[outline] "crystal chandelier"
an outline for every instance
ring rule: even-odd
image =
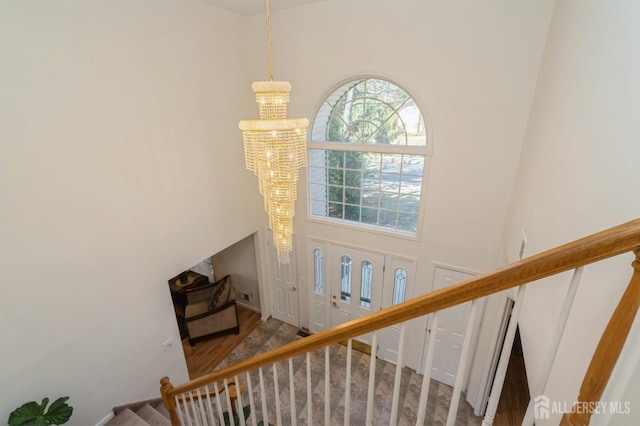
[[[264,207],[269,217],[269,226],[272,230],[279,263],[289,263],[292,249],[293,219],[295,212],[294,204],[297,197],[297,182],[299,175],[299,168],[306,166],[306,143],[308,120],[304,118],[287,118],[287,104],[291,87],[290,82],[273,80],[273,69],[270,15],[270,1],[266,0],[267,31],[269,50],[269,81],[260,81],[252,83],[252,88],[256,95],[256,101],[259,106],[260,120],[240,120],[239,127],[243,133],[246,168],[254,172],[258,179],[260,192],[264,198]]]

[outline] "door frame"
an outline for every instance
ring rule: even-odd
[[[470,344],[469,355],[464,370],[464,380],[462,386],[462,390],[466,390],[470,377],[470,369],[476,349],[480,328],[482,316],[483,316],[486,302],[486,297],[479,299],[479,304],[477,310]],[[470,269],[451,265],[446,263],[438,262],[432,262],[432,271],[431,292],[434,292],[435,278],[435,272],[436,268],[440,268],[475,276],[480,272]],[[424,375],[424,361],[427,353],[428,345],[428,331],[431,327],[434,314],[429,314],[425,328],[422,333],[423,337],[422,354],[420,361],[418,373]]]

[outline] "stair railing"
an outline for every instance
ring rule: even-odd
[[[467,326],[446,424],[454,425],[470,347],[471,331],[474,327],[475,311],[480,298],[519,286],[483,425],[491,425],[500,395],[519,311],[528,283],[570,270],[575,271],[542,371],[534,390],[543,391],[564,329],[583,266],[629,252],[635,252],[634,271],[628,287],[601,338],[585,376],[577,402],[583,408],[599,400],[623,346],[640,304],[640,219],[636,219],[510,264],[494,270],[290,343],[174,387],[166,376],[161,381],[161,394],[173,425],[203,426],[216,424],[265,425],[273,418],[277,424],[282,424],[282,415],[287,416],[286,423],[296,425],[296,394],[305,390],[295,388],[293,364],[306,363],[306,424],[332,424],[330,345],[347,341],[344,411],[344,425],[354,421],[350,387],[352,339],[372,332],[372,347],[364,424],[373,424],[375,374],[378,333],[386,327],[401,324],[397,365],[403,365],[407,321],[434,313],[424,365],[424,374],[416,421],[417,426],[424,423],[439,311],[471,301],[472,309]],[[312,359],[320,350],[324,350],[324,394],[314,395],[311,381]],[[278,386],[286,372],[278,373],[278,363],[289,362],[289,414],[283,414]],[[389,424],[394,425],[398,422],[401,367],[396,369]],[[577,425],[588,424],[591,413],[583,409],[563,415],[561,425]],[[229,396],[229,383],[242,383],[243,374],[246,382],[245,392],[237,392],[237,401],[232,402]],[[243,414],[243,396],[252,408],[260,399],[262,419],[257,419],[255,410]],[[324,413],[320,412],[316,399],[324,399]],[[271,367],[273,378],[265,378],[266,367]],[[523,425],[531,421],[531,404]],[[275,416],[268,416],[270,407]]]

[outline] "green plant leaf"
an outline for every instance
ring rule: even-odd
[[[74,409],[65,403],[70,397],[63,397],[56,400],[45,414],[45,409],[50,399],[44,398],[40,405],[34,401],[29,402],[14,410],[9,416],[8,423],[11,426],[16,426],[28,424],[36,426],[47,426],[53,424],[58,425],[66,423],[69,419]]]
[[[73,408],[66,403],[69,397],[62,397],[54,401],[49,408],[44,416],[48,423],[49,424],[60,425],[66,423],[72,415]]]

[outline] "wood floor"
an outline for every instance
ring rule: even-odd
[[[518,332],[516,338],[509,362],[501,396],[497,409],[493,424],[497,426],[505,426],[520,425],[524,417],[530,399],[523,355],[519,336]]]
[[[195,346],[190,346],[187,339],[183,339],[182,344],[185,356],[190,379],[194,379],[209,373],[213,371],[218,364],[224,359],[257,327],[260,322],[260,314],[249,309],[245,308],[238,304],[238,314],[240,326],[240,333],[221,336],[197,343]]]

